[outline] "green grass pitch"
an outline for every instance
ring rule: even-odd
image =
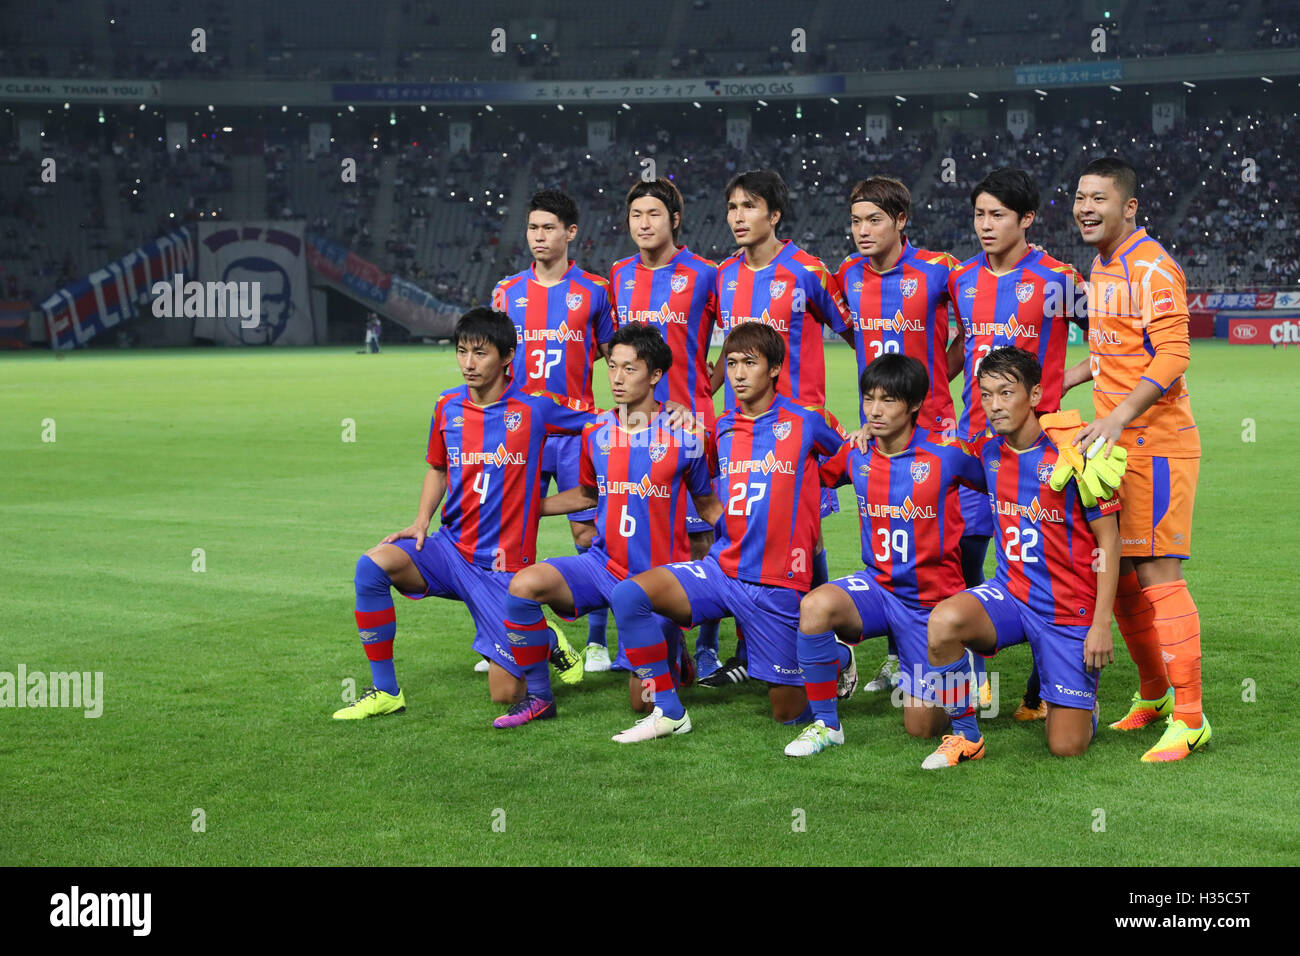
[[[1137,759],[1159,731],[1124,736],[1104,729],[1086,757],[1052,759],[1040,726],[1011,721],[1029,665],[1023,648],[996,659],[1001,715],[985,723],[988,758],[945,773],[919,770],[934,743],[908,738],[887,696],[859,693],[843,710],[847,745],[806,761],[782,756],[795,731],[771,721],[761,685],[685,692],[696,730],[685,737],[622,748],[608,738],[631,723],[623,674],[590,675],[576,690],[557,686],[560,719],[510,732],[493,731],[485,677],[472,672],[470,615],[452,601],[398,602],[397,668],[409,702],[407,714],[357,723],[331,721],[348,677],[364,688],[369,676],[353,623],[351,577],[358,554],[414,517],[430,413],[437,393],[460,382],[451,350],[416,346],[364,357],[349,349],[32,354],[0,358],[0,582],[0,671],[103,671],[103,716],[91,720],[75,709],[0,709],[0,865],[427,864],[844,864],[1244,865],[1293,863],[1297,765],[1286,738],[1296,695],[1295,505],[1298,354],[1196,341],[1189,381],[1204,447],[1189,581],[1203,620],[1205,705],[1216,735],[1207,753],[1173,765],[1143,766]],[[859,567],[857,521],[851,506],[825,525],[833,576]],[[847,347],[827,347],[832,411],[855,422],[854,361]],[[1135,686],[1135,671],[1117,635],[1117,663],[1102,675],[1102,718],[1116,720]],[[566,523],[546,518],[539,541],[542,556],[571,553]],[[859,649],[860,668],[869,673],[885,655],[881,640]],[[608,399],[603,363],[596,370],[598,398]],[[343,442],[344,419],[355,421],[355,442]],[[729,621],[723,628],[724,653],[735,644]],[[1088,410],[1080,390],[1066,404]],[[192,570],[200,547],[207,569]]]

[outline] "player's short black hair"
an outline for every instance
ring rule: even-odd
[[[543,189],[534,193],[529,202],[528,212],[537,211],[549,212],[555,215],[566,229],[570,226],[577,224],[579,219],[578,207],[574,199],[559,189]]]
[[[865,397],[872,391],[880,389],[886,397],[904,401],[908,406],[917,405],[916,411],[912,412],[912,424],[916,424],[921,407],[929,391],[929,376],[922,362],[913,357],[898,353],[884,353],[867,365],[860,377],[859,388],[861,396]]]
[[[760,322],[745,322],[733,328],[723,341],[720,361],[725,363],[727,356],[733,352],[749,353],[759,355],[766,359],[770,368],[779,368],[785,363],[786,347],[781,335],[772,328]]]
[[[1040,202],[1039,190],[1032,177],[1024,170],[1003,167],[992,171],[971,190],[970,199],[973,208],[979,195],[985,193],[991,195],[1004,206],[1014,211],[1021,217],[1030,212],[1036,212]]]
[[[1108,178],[1114,181],[1123,201],[1135,197],[1138,187],[1138,176],[1135,168],[1122,158],[1115,156],[1108,156],[1095,159],[1088,163],[1080,175],[1081,177],[1091,175]]]
[[[632,204],[637,198],[648,197],[659,199],[668,211],[673,241],[676,242],[682,222],[683,200],[678,188],[670,179],[660,178],[649,181],[638,181],[629,191],[626,198],[626,206],[629,211]],[[677,217],[677,223],[673,224],[674,213]]]
[[[516,327],[508,315],[485,306],[481,306],[472,309],[463,314],[454,327],[451,344],[458,347],[462,344],[470,346],[485,342],[494,345],[503,360],[508,359],[516,349],[517,337]]]
[[[782,215],[776,224],[778,228],[792,216],[789,190],[779,173],[770,169],[744,171],[737,174],[730,179],[726,185],[723,198],[729,201],[733,193],[738,189],[764,200],[769,213],[778,212]]]
[[[977,378],[981,379],[988,375],[995,375],[1011,380],[1023,383],[1027,392],[1040,383],[1042,370],[1036,356],[1025,350],[1009,346],[994,349],[987,353],[981,361]]]
[[[859,202],[870,202],[878,207],[894,221],[900,216],[910,217],[910,192],[902,181],[892,177],[877,175],[857,182],[852,189],[849,200],[850,207]]]
[[[672,365],[673,353],[657,328],[642,322],[629,322],[619,327],[610,340],[609,345],[611,352],[615,346],[624,345],[631,347],[635,350],[637,358],[645,362],[650,373],[657,371],[666,372]]]

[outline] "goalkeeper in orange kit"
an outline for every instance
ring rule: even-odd
[[[1098,250],[1089,276],[1090,365],[1096,419],[1079,430],[1072,443],[1085,452],[1100,439],[1108,452],[1116,444],[1127,451],[1127,469],[1120,492],[1122,561],[1114,616],[1139,673],[1140,686],[1125,717],[1109,726],[1120,731],[1136,730],[1168,717],[1163,735],[1142,757],[1143,762],[1177,761],[1206,746],[1212,731],[1201,710],[1201,660],[1199,615],[1182,576],[1182,561],[1190,557],[1192,515],[1200,458],[1199,436],[1191,410],[1185,374],[1191,356],[1184,273],[1168,252],[1136,224],[1137,171],[1121,158],[1105,157],[1087,164],[1079,181],[1072,214],[1085,242]]]

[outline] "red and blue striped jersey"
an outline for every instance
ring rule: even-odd
[[[701,429],[665,428],[663,414],[657,415],[648,428],[629,432],[620,423],[616,411],[606,411],[583,430],[579,480],[584,486],[597,488],[596,535],[592,547],[606,558],[606,567],[619,579],[670,563],[690,560],[690,544],[686,529],[687,496],[705,497],[713,492],[712,480],[717,468],[710,435]]]
[[[1081,502],[1073,477],[1060,492],[1052,490],[1048,483],[1057,459],[1057,449],[1044,433],[1031,448],[1018,452],[1007,445],[1003,436],[985,436],[976,442],[994,509],[997,556],[996,580],[1043,619],[1064,625],[1091,625],[1096,597],[1096,574],[1092,568],[1097,556],[1097,541],[1088,522],[1120,509],[1118,496],[1087,509]]]
[[[727,574],[743,581],[789,588],[803,593],[810,589],[814,547],[820,532],[820,491],[817,457],[834,455],[843,444],[843,435],[824,409],[807,408],[778,394],[770,408],[754,419],[733,408],[717,419],[716,444],[719,463],[718,487],[724,506],[723,529],[710,552]]]
[[[1075,290],[1084,287],[1082,278],[1074,268],[1032,248],[1014,267],[999,276],[989,268],[983,252],[956,267],[949,279],[949,298],[965,333],[962,395],[964,406],[958,426],[960,435],[974,437],[985,433],[986,421],[981,405],[977,375],[981,358],[995,347],[1014,346],[1035,354],[1042,368],[1042,398],[1036,409],[1039,413],[1058,412],[1062,392],[1070,311],[1086,313],[1072,317],[1087,332],[1086,310],[1073,306]]]
[[[689,409],[710,431],[716,418],[710,386],[707,359],[713,327],[717,321],[716,264],[680,246],[670,262],[653,270],[643,265],[639,254],[616,261],[611,268],[609,283],[618,326],[630,322],[644,322],[660,330],[673,355],[673,363],[656,387],[655,396],[661,402],[672,401]]]
[[[447,469],[448,483],[442,510],[442,526],[450,531],[460,553],[471,563],[490,570],[514,572],[535,562],[538,521],[540,515],[542,447],[547,435],[578,434],[595,419],[595,409],[582,401],[544,392],[527,393],[512,381],[499,399],[486,407],[471,402],[467,385],[451,389],[439,397],[431,422],[426,460],[431,466]]]
[[[515,324],[517,332],[517,348],[512,365],[512,378],[528,390],[542,389],[593,404],[592,377],[600,346],[608,342],[614,332],[608,285],[604,278],[580,269],[570,260],[568,270],[557,285],[547,287],[535,281],[535,264],[524,271],[501,280],[492,291],[492,307],[507,314]]]
[[[892,456],[882,453],[873,439],[864,454],[848,444],[821,466],[822,482],[832,488],[852,481],[858,504],[863,563],[879,583],[901,600],[929,608],[966,587],[962,571],[960,541],[964,530],[958,486],[963,484],[983,493],[986,489],[983,467],[972,446],[960,441],[934,442],[924,429],[916,429],[906,448]]]
[[[843,260],[836,277],[848,303],[857,359],[859,381],[866,365],[884,353],[902,353],[922,361],[930,377],[930,389],[918,419],[918,427],[939,431],[956,427],[947,370],[948,318],[948,282],[950,270],[959,264],[950,254],[914,248],[904,237],[902,252],[896,264],[883,273],[875,271],[867,256],[855,253]]]
[[[821,324],[840,335],[849,329],[850,316],[837,280],[820,259],[785,240],[782,248],[768,265],[757,271],[746,265],[741,252],[720,263],[717,276],[719,325],[726,333],[743,322],[757,321],[776,329],[785,341],[787,354],[776,385],[779,393],[803,405],[820,408],[826,401],[825,362]],[[736,403],[728,380],[724,403],[729,409]]]

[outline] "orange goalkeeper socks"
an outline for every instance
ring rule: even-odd
[[[1150,586],[1142,590],[1154,609],[1154,627],[1170,682],[1175,690],[1174,719],[1181,720],[1190,728],[1201,727],[1202,713],[1200,622],[1197,608],[1191,597],[1185,581],[1180,580],[1171,583]]]
[[[1115,618],[1130,655],[1137,667],[1140,681],[1139,694],[1145,700],[1157,700],[1164,695],[1170,684],[1156,631],[1153,626],[1156,614],[1151,602],[1139,583],[1137,573],[1133,571],[1120,576],[1115,601]]]

